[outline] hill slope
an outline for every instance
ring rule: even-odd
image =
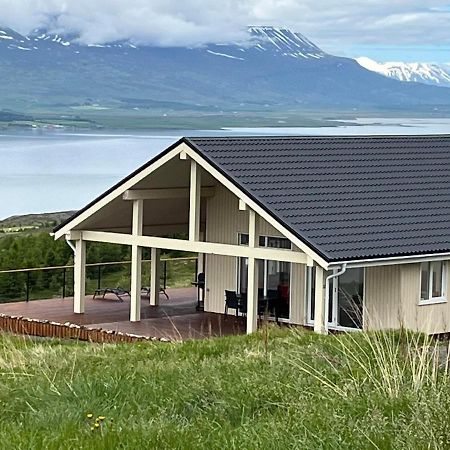
[[[450,405],[449,378],[444,368],[437,369],[427,351],[433,352],[434,344],[417,354],[413,339],[401,335],[381,334],[370,337],[363,333],[323,337],[309,333],[270,328],[250,337],[219,338],[181,344],[149,343],[122,345],[100,345],[0,336],[2,355],[0,371],[0,401],[2,405],[0,436],[2,448],[69,449],[134,449],[147,448],[170,449],[308,449],[446,448],[449,441],[448,423],[444,418]]]
[[[51,35],[40,29],[30,36],[23,36],[10,29],[0,28],[0,100],[2,107],[26,112],[41,109],[68,108],[75,112],[88,108],[115,108],[123,111],[157,109],[214,111],[227,110],[262,110],[324,108],[408,108],[413,106],[431,110],[450,106],[450,90],[414,83],[401,83],[365,69],[354,60],[327,54],[302,35],[288,30],[271,27],[248,27],[249,38],[247,42],[224,45],[211,44],[200,48],[164,48],[135,45],[129,41],[90,46],[79,45],[75,36]]]

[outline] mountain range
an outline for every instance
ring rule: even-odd
[[[207,111],[237,110],[256,111],[274,110],[331,109],[349,110],[373,108],[402,109],[417,108],[428,112],[450,108],[450,89],[413,82],[408,83],[391,78],[391,70],[376,70],[377,66],[327,53],[301,34],[282,28],[248,26],[248,40],[229,44],[212,44],[191,48],[138,45],[132,42],[115,42],[90,45],[80,45],[77,35],[59,35],[39,29],[26,36],[6,27],[0,28],[0,109],[25,112],[71,109],[90,107],[128,111],[157,108],[188,109]],[[409,76],[408,81],[426,81]]]
[[[367,69],[378,73],[388,77],[407,82],[417,82],[439,86],[450,87],[450,64],[444,65],[415,62],[410,63],[400,62],[378,62],[366,57],[360,57],[355,60],[363,67]]]

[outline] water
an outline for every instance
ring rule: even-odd
[[[12,215],[78,209],[125,176],[174,142],[182,135],[198,136],[237,135],[325,135],[370,134],[450,134],[450,119],[400,119],[371,118],[354,120],[355,125],[338,127],[310,128],[231,128],[213,131],[194,130],[154,131],[130,133],[113,132],[109,133],[102,132],[82,133],[31,131],[0,133],[0,220]]]

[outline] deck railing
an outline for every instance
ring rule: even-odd
[[[65,298],[73,295],[73,265],[66,265],[62,266],[55,266],[4,270],[0,270],[0,303],[36,300],[50,298]],[[131,260],[93,263],[86,264],[86,294],[92,293],[97,289],[105,287],[120,287],[129,291],[130,283]],[[195,281],[198,271],[198,257],[182,257],[180,258],[161,258],[161,286],[165,288],[170,287],[180,287],[189,286],[191,282]],[[151,260],[145,259],[142,263],[142,286],[150,285],[150,272]]]

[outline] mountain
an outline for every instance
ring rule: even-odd
[[[0,28],[0,108],[28,113],[36,111],[85,111],[89,108],[103,111],[112,110],[126,113],[145,110],[258,111],[276,111],[317,109],[418,108],[431,111],[450,107],[450,89],[424,85],[419,83],[405,83],[391,79],[364,68],[354,60],[328,54],[301,34],[282,28],[248,26],[248,39],[243,42],[224,44],[213,44],[192,48],[147,46],[125,41],[93,45],[81,45],[76,35],[60,35],[37,29],[27,37],[8,28]]]
[[[378,62],[366,57],[360,57],[355,60],[363,67],[374,72],[381,74],[387,77],[393,78],[401,81],[412,82],[419,82],[431,85],[450,87],[450,65],[442,65],[423,63],[383,62],[385,63]]]

